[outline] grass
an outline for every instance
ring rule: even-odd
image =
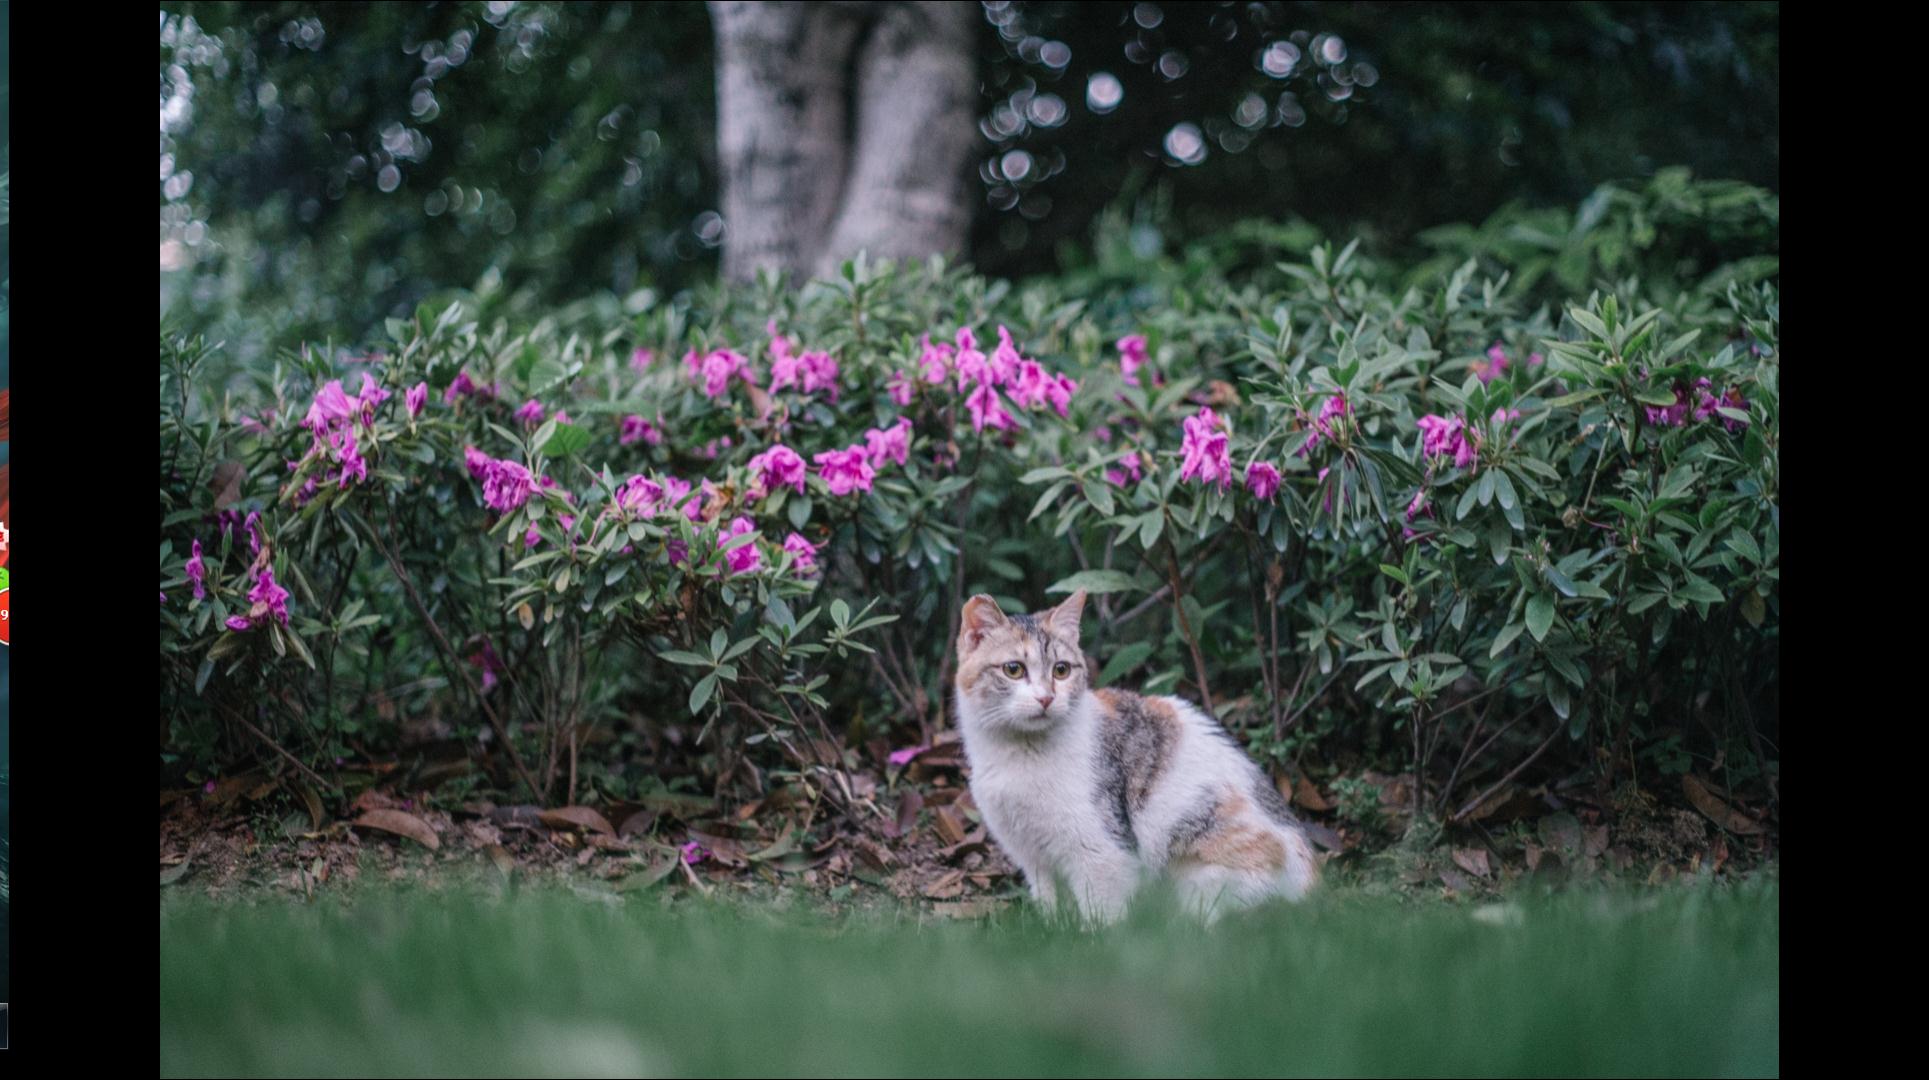
[[[1649,894],[1570,893],[1482,909],[1343,894],[1228,919],[1209,931],[1146,909],[1115,929],[1083,933],[1017,910],[980,923],[920,922],[917,915],[832,918],[694,904],[667,911],[650,897],[617,908],[556,892],[505,899],[371,891],[309,907],[170,899],[161,909],[161,1074],[818,1075],[1145,1075],[1257,1074],[1766,1075],[1779,1073],[1779,885],[1769,879],[1737,887],[1696,887]]]

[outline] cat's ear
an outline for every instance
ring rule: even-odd
[[[1081,617],[1087,594],[1085,590],[1079,589],[1066,600],[1048,612],[1045,620],[1054,635],[1075,646],[1079,641]]]
[[[971,652],[991,633],[1008,625],[1009,621],[997,604],[988,594],[978,594],[970,598],[963,607],[958,642],[958,650],[961,657]]]

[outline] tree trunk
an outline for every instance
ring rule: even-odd
[[[719,155],[726,227],[723,272],[729,280],[747,280],[766,267],[788,272],[794,283],[813,273],[827,274],[860,250],[881,258],[909,259],[962,249],[970,221],[964,165],[973,140],[974,64],[971,47],[977,4],[889,2],[746,3],[711,0],[718,45]]]

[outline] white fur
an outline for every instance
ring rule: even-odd
[[[1080,913],[1093,921],[1116,921],[1140,885],[1166,871],[1171,832],[1186,815],[1228,786],[1248,795],[1244,823],[1276,833],[1288,853],[1284,868],[1274,875],[1184,861],[1171,871],[1185,906],[1209,921],[1228,911],[1277,897],[1296,901],[1307,893],[1318,877],[1311,849],[1300,829],[1275,821],[1250,798],[1256,783],[1269,783],[1246,755],[1214,731],[1218,724],[1182,698],[1164,697],[1181,719],[1181,734],[1170,750],[1168,762],[1141,809],[1130,817],[1138,853],[1127,851],[1111,833],[1099,793],[1099,701],[1087,690],[1073,704],[1057,700],[1043,715],[1015,716],[1005,709],[981,709],[960,693],[957,714],[972,773],[970,788],[991,836],[1022,870],[1036,900],[1049,911],[1057,905],[1060,879],[1068,887]]]

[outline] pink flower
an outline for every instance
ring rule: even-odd
[[[1138,451],[1132,451],[1119,458],[1118,464],[1120,468],[1106,470],[1104,475],[1108,482],[1121,487],[1125,486],[1128,479],[1136,485],[1142,478],[1142,463]]]
[[[1531,353],[1527,360],[1528,366],[1536,366],[1544,363],[1544,357],[1538,353]]]
[[[1071,397],[1077,391],[1079,384],[1068,376],[1061,372],[1046,388],[1047,399],[1061,418],[1067,418]]]
[[[1198,415],[1184,420],[1182,480],[1198,479],[1207,484],[1218,482],[1223,491],[1228,489],[1233,478],[1229,455],[1229,437],[1222,427],[1223,421],[1208,407],[1202,407]]]
[[[348,419],[356,415],[359,403],[345,394],[340,380],[332,380],[317,392],[303,423],[319,438],[336,426],[336,422]]]
[[[843,496],[855,491],[870,492],[875,474],[863,447],[855,445],[845,449],[818,453],[812,459],[818,465],[820,474],[833,496]]]
[[[764,452],[753,457],[747,466],[752,476],[751,493],[753,498],[759,498],[784,486],[789,486],[801,494],[805,489],[806,464],[799,454],[782,444],[776,444]]]
[[[692,486],[676,477],[666,475],[662,481],[662,487],[669,506],[673,509],[680,509],[688,520],[695,522],[702,520],[702,500],[700,496],[692,496]]]
[[[531,398],[514,413],[516,419],[529,426],[535,426],[541,424],[545,418],[545,411],[538,400]]]
[[[528,527],[523,538],[524,540],[525,548],[532,548],[540,542],[540,533],[537,525],[532,522]]]
[[[915,385],[906,373],[901,371],[892,373],[886,384],[887,393],[893,402],[901,408],[909,406],[913,399]]]
[[[646,371],[654,359],[653,351],[639,346],[633,352],[629,362],[632,369],[640,374]]]
[[[1005,430],[1016,426],[1014,418],[1004,408],[1000,397],[991,382],[981,382],[966,399],[967,410],[971,416],[974,430],[980,432],[987,426],[1000,430]]]
[[[957,350],[954,365],[957,375],[959,391],[965,390],[971,383],[997,385],[999,380],[984,354],[976,348],[975,337],[969,327],[961,327],[956,334]]]
[[[198,538],[192,541],[192,554],[186,565],[186,573],[193,586],[195,600],[205,599],[205,567],[201,543]]]
[[[465,447],[464,456],[465,466],[474,480],[480,482],[485,478],[488,464],[493,460],[474,446]]]
[[[248,617],[237,615],[231,615],[226,619],[225,624],[231,631],[242,632],[252,629],[254,624]]]
[[[1317,447],[1322,438],[1329,438],[1333,437],[1341,420],[1350,414],[1350,407],[1343,393],[1330,396],[1322,404],[1320,411],[1310,424],[1314,433],[1300,449],[1299,456],[1306,457]]]
[[[829,399],[835,403],[839,395],[837,382],[839,371],[836,361],[825,351],[805,353],[802,357],[802,390],[807,394],[829,389]]]
[[[904,766],[928,750],[929,746],[915,746],[904,748],[894,751],[887,756],[891,765]]]
[[[999,342],[988,362],[995,383],[1002,385],[1009,383],[1018,373],[1019,368],[1024,359],[1016,348],[1008,330],[1003,324],[998,327]]]
[[[256,583],[247,595],[252,605],[249,615],[251,621],[259,621],[270,615],[285,627],[289,623],[287,603],[290,594],[276,582],[271,568],[263,567],[257,574]]]
[[[924,382],[935,385],[944,382],[950,373],[950,361],[955,349],[950,344],[940,343],[934,345],[927,334],[921,337],[920,376]]]
[[[912,425],[908,418],[900,417],[896,424],[886,429],[871,428],[865,433],[867,457],[874,468],[881,467],[891,460],[902,466],[907,462]]]
[[[771,365],[771,377],[768,389],[771,393],[801,385],[804,366],[802,357],[793,355],[787,352],[777,353],[776,345],[784,340],[780,338],[772,344],[772,351],[777,354]]]
[[[663,437],[661,431],[648,421],[638,414],[630,414],[622,419],[618,445],[628,445],[641,440],[652,447],[661,444]]]
[[[1419,418],[1417,423],[1423,434],[1423,453],[1427,458],[1449,453],[1453,454],[1456,468],[1465,468],[1476,459],[1476,447],[1467,437],[1468,432],[1463,418],[1430,415]]]
[[[1143,335],[1134,334],[1119,339],[1116,344],[1120,354],[1120,366],[1124,381],[1128,385],[1136,386],[1141,385],[1136,372],[1147,362],[1147,342]]]
[[[1342,486],[1336,481],[1332,488],[1327,489],[1322,499],[1322,511],[1331,513],[1333,506],[1333,490],[1338,489]],[[1317,481],[1323,486],[1326,477],[1330,471],[1330,467],[1322,467],[1317,475]],[[1341,488],[1339,500],[1343,508],[1344,504],[1345,493]]]
[[[478,648],[468,658],[469,663],[481,669],[482,673],[481,688],[484,694],[496,685],[498,673],[506,672],[506,668],[488,640],[484,638]]]
[[[709,854],[700,844],[693,840],[684,845],[680,848],[682,860],[685,864],[695,864],[703,860]]]
[[[793,568],[802,575],[816,566],[815,554],[820,549],[800,534],[793,531],[788,534],[783,545],[783,550],[794,555]]]
[[[1502,407],[1496,410],[1490,419],[1490,425],[1496,433],[1510,421],[1518,419],[1520,415],[1519,410]]]
[[[727,349],[718,349],[705,356],[701,364],[700,373],[703,380],[703,392],[708,397],[715,398],[725,393],[731,380],[740,376],[747,377],[749,362],[744,356]]]
[[[536,490],[534,479],[525,467],[515,462],[493,459],[471,448],[466,452],[471,455],[467,463],[471,472],[482,483],[484,503],[499,513],[509,513],[522,506]]]
[[[1510,363],[1501,343],[1497,341],[1487,350],[1486,361],[1476,360],[1469,366],[1483,384],[1487,384],[1495,377],[1503,373]]]
[[[726,559],[730,565],[732,574],[738,574],[754,571],[761,566],[761,554],[754,540],[753,541],[726,553]],[[755,523],[749,518],[740,516],[732,521],[728,528],[719,534],[719,548],[733,538],[756,532]]]
[[[362,386],[358,401],[360,414],[365,423],[373,423],[374,409],[391,396],[391,392],[382,389],[368,373],[364,372]]]
[[[493,389],[478,386],[466,372],[460,372],[445,391],[445,403],[453,403],[459,396],[494,397]]]
[[[1411,523],[1419,516],[1431,518],[1435,515],[1426,498],[1426,489],[1423,485],[1416,492],[1405,511],[1405,519],[1407,524],[1403,525],[1402,534],[1404,539],[1412,540],[1418,537],[1425,541],[1431,542],[1432,536],[1423,536],[1411,527]]]
[[[1677,383],[1674,388],[1675,401],[1666,407],[1643,406],[1649,424],[1659,427],[1674,427],[1685,426],[1691,406],[1688,389],[1684,384]]]
[[[409,389],[405,395],[405,402],[409,415],[412,419],[418,416],[426,403],[428,387],[425,381]]]
[[[1029,359],[1016,362],[1016,378],[1011,380],[1008,388],[1013,404],[1024,409],[1044,404],[1046,397],[1046,388],[1052,381],[1038,363]]]
[[[1268,462],[1253,462],[1247,467],[1246,478],[1247,486],[1254,496],[1264,501],[1271,501],[1280,485],[1281,477],[1279,470]]]

